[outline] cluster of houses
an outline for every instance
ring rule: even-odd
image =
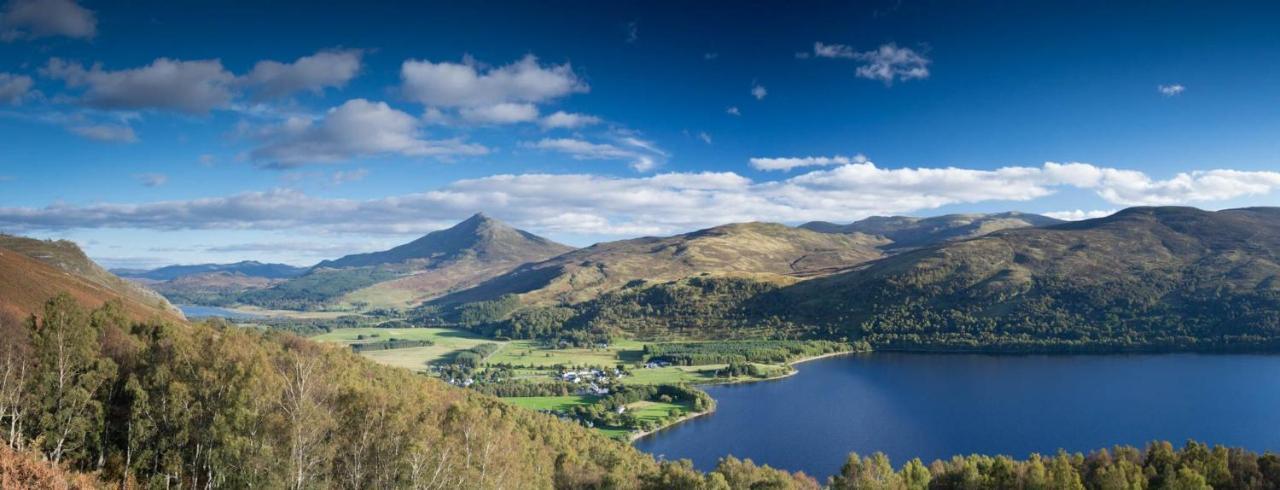
[[[607,370],[593,368],[578,370],[568,370],[559,375],[560,380],[571,383],[585,385],[579,390],[579,394],[604,396],[610,393],[608,386],[612,381],[627,376],[619,369],[615,368]]]
[[[653,369],[665,367],[668,367],[672,365],[670,362],[659,360],[652,360],[647,362],[644,367],[648,369]]]

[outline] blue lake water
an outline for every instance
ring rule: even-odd
[[[718,411],[635,441],[636,448],[670,459],[691,458],[699,469],[711,470],[719,457],[728,454],[792,471],[801,470],[822,480],[839,470],[849,452],[885,452],[897,466],[916,456],[927,462],[957,454],[1004,454],[1023,458],[1033,452],[1054,453],[1060,448],[1080,452],[1121,444],[1140,446],[1151,440],[1169,440],[1179,445],[1189,438],[1212,444],[1280,451],[1280,355],[1192,355],[1006,356],[879,353],[831,358],[798,364],[799,374],[777,381],[704,387],[718,402]]]
[[[246,319],[260,317],[260,315],[216,307],[193,305],[176,305],[183,313],[187,318],[200,318],[217,317],[233,319]]]

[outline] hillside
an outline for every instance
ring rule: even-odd
[[[455,290],[465,288],[510,271],[521,264],[544,260],[568,252],[572,248],[515,228],[482,214],[477,214],[450,228],[430,233],[414,241],[385,251],[347,256],[318,264],[305,274],[267,289],[246,294],[242,299],[245,303],[284,308],[313,308],[318,306],[339,304],[358,309],[377,307],[401,308],[412,306]]]
[[[790,306],[789,317],[810,324],[867,336],[879,345],[922,346],[1005,350],[1055,348],[1157,349],[1276,348],[1280,333],[1280,208],[1253,208],[1209,212],[1191,208],[1130,208],[1109,217],[1040,228],[1012,229],[904,253],[846,273],[797,284],[781,291]]]
[[[218,271],[184,275],[167,281],[149,283],[149,287],[176,304],[194,304],[214,306],[222,306],[232,303],[245,292],[268,288],[283,281],[259,276],[253,276],[238,272]]]
[[[242,261],[236,263],[224,264],[173,265],[149,270],[120,269],[110,271],[123,278],[160,282],[170,281],[186,277],[216,273],[235,274],[253,278],[274,279],[284,279],[297,276],[306,272],[308,268],[296,267],[285,264],[265,263],[254,261]]]
[[[602,293],[639,282],[667,282],[702,274],[753,277],[768,281],[788,283],[800,278],[827,274],[880,257],[877,247],[886,243],[882,239],[860,234],[826,234],[769,223],[747,223],[726,225],[669,237],[648,237],[597,244],[538,263],[529,264],[472,288],[438,299],[439,304],[491,300],[510,294],[518,294],[524,304],[538,305],[579,303],[595,298]]]
[[[46,241],[0,234],[0,309],[12,315],[25,316],[37,311],[41,303],[59,291],[68,291],[85,306],[96,307],[111,299],[120,298],[123,302],[130,317],[141,320],[158,316],[173,319],[182,319],[182,314],[163,297],[154,292],[113,275],[93,262],[74,243],[67,241]]]
[[[1040,215],[1015,212],[988,214],[954,214],[922,218],[902,216],[872,217],[844,225],[818,221],[806,223],[799,227],[824,233],[860,233],[882,236],[892,241],[885,248],[898,250],[975,237],[1002,230],[1029,227],[1040,227],[1063,223],[1063,221]]]

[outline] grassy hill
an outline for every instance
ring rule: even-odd
[[[669,237],[648,237],[597,244],[541,262],[529,264],[472,288],[440,298],[436,303],[441,304],[490,300],[511,294],[519,295],[524,305],[574,304],[590,300],[603,293],[640,282],[661,283],[703,274],[751,277],[767,280],[790,282],[798,278],[827,274],[882,256],[877,247],[885,243],[883,239],[859,234],[826,234],[769,223],[746,223],[726,225]]]
[[[40,240],[0,234],[0,311],[21,317],[37,312],[42,303],[58,291],[67,291],[83,304],[90,307],[96,307],[111,299],[121,299],[129,316],[138,320],[156,317],[181,320],[182,314],[163,297],[143,287],[115,276],[92,261],[73,242]]]
[[[1109,217],[1040,228],[1014,229],[912,251],[872,263],[862,269],[794,285],[782,291],[792,319],[869,338],[881,345],[924,346],[1002,350],[1052,348],[1155,349],[1277,348],[1280,340],[1280,208],[1253,208],[1211,212],[1190,208],[1130,208]]]
[[[318,264],[305,274],[264,290],[250,292],[239,299],[243,303],[274,308],[306,309],[336,305],[350,309],[411,307],[454,290],[469,287],[489,278],[505,273],[524,263],[543,260],[567,252],[572,248],[514,228],[480,213],[450,228],[430,233],[412,242],[385,251],[347,256]]]
[[[872,217],[844,225],[818,221],[802,224],[802,228],[825,233],[860,233],[882,236],[892,241],[885,248],[898,250],[975,237],[1006,229],[1046,226],[1063,223],[1063,221],[1040,215],[1016,212],[987,214],[954,214],[922,218],[902,216]]]

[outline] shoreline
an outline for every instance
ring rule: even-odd
[[[783,364],[790,369],[785,374],[763,378],[729,380],[721,382],[705,383],[699,386],[729,385],[733,384],[763,382],[780,380],[796,375],[799,371],[795,366],[802,363],[822,359],[839,356],[864,353],[865,352],[852,351],[835,352],[802,358]],[[652,430],[629,435],[628,444],[632,444],[643,438],[666,429],[674,427],[684,422],[715,412],[715,408],[701,412],[697,412],[686,415],[667,424]]]

